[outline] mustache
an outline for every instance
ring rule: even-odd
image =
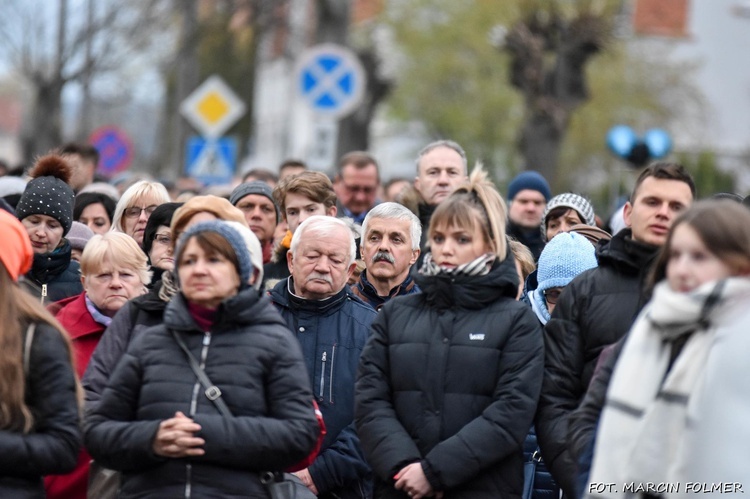
[[[386,261],[392,264],[396,263],[395,262],[395,258],[391,254],[387,252],[379,251],[371,258],[371,263],[375,263],[379,261]]]
[[[306,282],[308,282],[312,280],[322,280],[329,284],[333,284],[332,279],[330,275],[316,272],[313,272],[307,277]]]

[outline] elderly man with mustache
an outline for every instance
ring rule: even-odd
[[[310,490],[321,498],[371,498],[372,479],[370,469],[360,448],[359,439],[353,425],[354,387],[358,362],[376,312],[368,305],[355,296],[346,284],[355,267],[356,248],[353,234],[345,222],[333,217],[316,215],[308,218],[297,227],[287,257],[290,277],[278,282],[269,294],[273,302],[301,344],[310,380],[327,429],[320,453],[311,465],[297,474]]]
[[[422,226],[417,216],[404,206],[397,203],[389,202],[381,204],[370,210],[362,225],[362,235],[360,247],[362,258],[366,265],[366,269],[361,274],[358,281],[352,288],[354,294],[379,311],[387,301],[394,297],[420,292],[419,288],[410,276],[410,270],[419,257]]]

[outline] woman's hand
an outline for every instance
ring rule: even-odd
[[[395,488],[399,490],[404,490],[412,499],[420,499],[424,497],[433,497],[442,498],[442,492],[435,493],[432,488],[424,473],[421,463],[417,462],[408,465],[401,470],[394,478],[396,481]]]
[[[293,474],[298,477],[309,490],[316,496],[318,495],[318,491],[312,479],[308,469],[306,468],[293,473]]]
[[[162,421],[152,444],[153,451],[160,456],[173,458],[177,458],[195,456],[200,456],[205,453],[204,449],[200,448],[206,442],[201,438],[195,437],[194,433],[200,431],[202,427],[179,411],[175,413],[175,417]]]

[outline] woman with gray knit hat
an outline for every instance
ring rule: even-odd
[[[260,479],[260,472],[285,470],[307,456],[317,442],[318,424],[311,401],[313,396],[299,344],[267,297],[251,286],[257,279],[251,254],[241,232],[224,221],[198,222],[179,238],[174,265],[181,289],[167,306],[163,322],[132,342],[109,381],[99,402],[85,418],[85,441],[90,454],[104,466],[124,471],[119,498],[144,498],[181,497],[192,490],[192,497],[269,497]],[[197,372],[203,372],[210,380],[200,380]]]
[[[544,241],[551,241],[554,236],[561,232],[569,232],[571,227],[578,224],[585,224],[591,226],[596,226],[596,222],[594,210],[590,202],[582,196],[572,193],[564,193],[556,196],[549,200],[543,213],[541,227],[540,227]]]
[[[73,222],[73,210],[74,192],[68,184],[72,174],[71,167],[63,157],[53,154],[41,157],[28,174],[31,178],[16,208],[16,214],[28,233],[34,253],[34,262],[31,270],[25,275],[24,284],[32,294],[40,298],[42,303],[52,302],[80,294],[83,290],[80,280],[80,267],[71,257],[72,248],[65,236],[70,230]]]

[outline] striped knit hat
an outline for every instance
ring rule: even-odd
[[[594,209],[589,201],[580,195],[572,193],[563,193],[552,198],[547,204],[543,213],[542,220],[540,227],[543,237],[546,241],[547,218],[550,211],[560,207],[566,207],[572,209],[578,213],[582,220],[586,225],[594,226],[596,225]]]

